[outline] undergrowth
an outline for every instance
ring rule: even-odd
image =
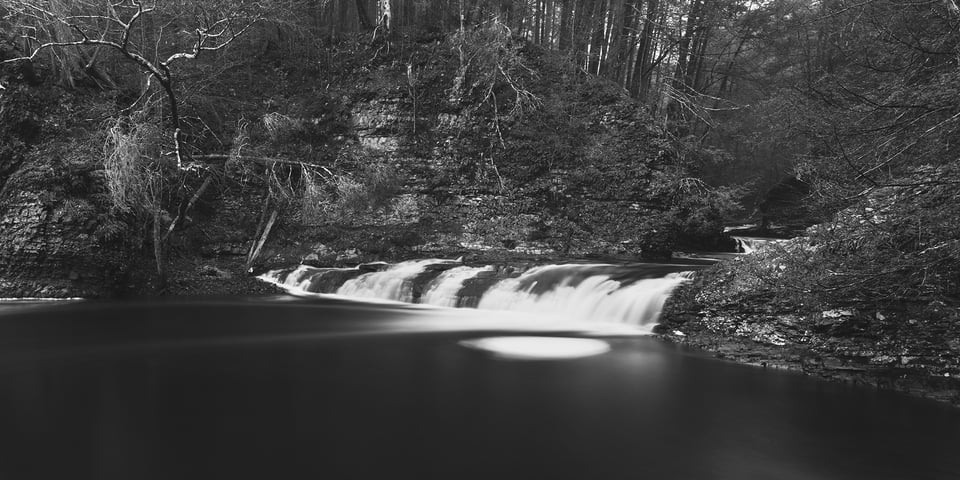
[[[900,181],[898,185],[879,188],[868,193],[856,204],[840,212],[830,221],[811,228],[805,236],[767,246],[755,253],[716,267],[713,273],[715,277],[699,295],[698,300],[706,304],[722,304],[757,295],[772,294],[779,300],[804,308],[825,308],[835,306],[858,306],[879,307],[913,302],[928,303],[938,301],[957,303],[960,299],[960,227],[954,223],[960,216],[960,194],[955,187],[960,171],[956,166],[922,167]]]

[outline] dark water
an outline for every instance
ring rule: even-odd
[[[460,340],[523,333],[522,317],[516,332],[483,323],[491,313],[270,300],[110,305],[87,304],[0,310],[0,479],[437,478],[726,479],[960,479],[960,411],[896,394],[815,381],[800,376],[725,363],[693,355],[650,338],[607,338],[611,352],[572,360],[508,360],[460,345]]]

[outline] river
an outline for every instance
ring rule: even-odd
[[[0,478],[23,479],[401,478],[754,479],[960,479],[960,410],[890,392],[818,381],[792,373],[721,362],[662,342],[646,334],[650,319],[624,324],[619,312],[602,322],[528,310],[466,309],[358,301],[301,292],[301,297],[113,302],[68,302],[0,309]],[[626,276],[620,270],[590,265],[576,282],[557,278],[569,297],[596,274],[619,279],[625,289],[651,279],[648,273]],[[532,281],[517,291],[533,293],[537,288]],[[523,284],[524,271],[506,278]],[[461,270],[445,276],[450,279],[468,276]],[[433,279],[459,267],[447,265]]]

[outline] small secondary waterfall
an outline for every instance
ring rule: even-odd
[[[294,294],[316,294],[422,304],[444,307],[473,307],[486,310],[505,310],[549,315],[567,321],[592,321],[639,325],[655,324],[664,303],[674,288],[690,278],[695,265],[651,264],[622,265],[602,264],[566,264],[537,266],[524,271],[517,271],[511,266],[467,266],[459,260],[423,259],[389,265],[384,263],[361,264],[353,268],[319,268],[301,265],[295,268],[270,271],[260,276],[261,280],[275,284]]]
[[[761,237],[733,236],[732,237],[737,243],[739,253],[749,254],[761,249],[770,244],[785,241],[781,239]]]

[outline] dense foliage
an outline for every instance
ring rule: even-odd
[[[766,123],[754,130],[781,144],[795,172],[815,187],[810,200],[826,222],[809,231],[808,237],[771,249],[725,273],[726,285],[715,292],[718,297],[745,295],[748,291],[775,292],[799,305],[818,306],[851,304],[879,306],[908,302],[957,301],[960,252],[956,188],[959,183],[957,139],[960,127],[960,49],[960,17],[953,1],[910,3],[880,0],[867,2],[826,1],[813,5],[802,2],[772,2],[763,9],[780,16],[764,43],[778,48],[778,62],[774,62],[759,83],[770,89],[756,110],[744,112],[730,128],[740,129],[760,115]]]
[[[161,244],[186,220],[205,190],[257,183],[270,200],[264,210],[305,207],[307,223],[387,209],[403,183],[420,181],[418,172],[399,172],[390,154],[353,145],[351,107],[390,98],[389,110],[369,113],[392,121],[370,129],[402,129],[413,140],[399,151],[444,165],[422,186],[440,205],[450,201],[446,184],[513,198],[517,215],[543,214],[542,228],[529,234],[572,245],[589,236],[610,236],[668,251],[679,234],[702,246],[730,216],[738,200],[746,215],[765,213],[764,195],[789,176],[813,188],[802,209],[776,211],[774,221],[827,222],[803,242],[831,248],[803,248],[796,265],[815,260],[824,278],[813,283],[823,301],[844,299],[858,285],[865,300],[891,294],[881,284],[900,284],[903,296],[953,293],[955,256],[951,189],[960,181],[955,167],[960,119],[960,16],[953,0],[923,2],[823,0],[560,0],[505,2],[481,0],[353,0],[262,2],[235,0],[198,3],[15,0],[1,4],[0,92],[0,177],[5,180],[42,151],[80,152],[70,142],[95,145],[105,163],[85,170],[90,190],[108,192],[94,204],[138,229],[148,243]],[[480,133],[456,136],[456,152],[431,135],[423,113],[454,118],[458,129]],[[615,222],[602,202],[630,202],[637,213],[636,233],[600,231]],[[849,213],[883,210],[883,222],[875,225]],[[800,268],[796,278],[819,274]]]

